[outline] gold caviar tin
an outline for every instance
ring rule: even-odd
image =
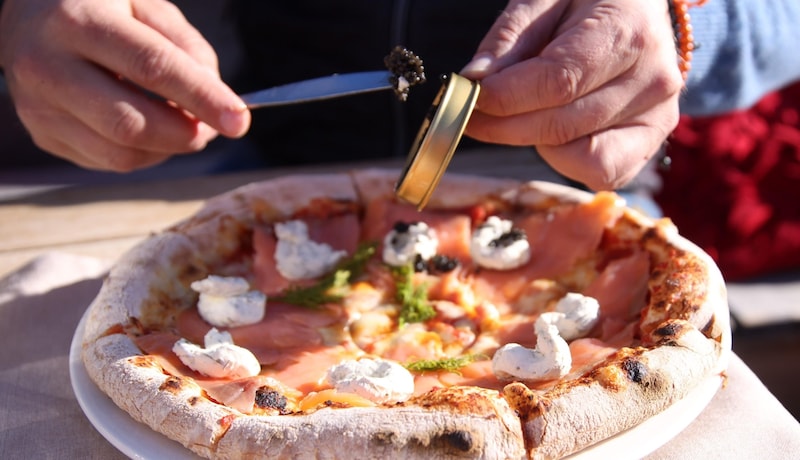
[[[424,208],[449,164],[461,138],[475,105],[480,89],[479,83],[453,73],[445,76],[442,86],[436,96],[423,122],[411,147],[405,166],[395,187],[395,193],[401,199],[415,205],[419,211]]]

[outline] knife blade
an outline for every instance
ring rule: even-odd
[[[394,87],[390,80],[393,74],[389,71],[369,71],[363,72],[337,74],[288,84],[248,93],[240,96],[250,109],[266,107],[301,103],[390,89]]]

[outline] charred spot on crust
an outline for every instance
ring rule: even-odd
[[[654,332],[654,335],[661,338],[670,338],[680,336],[685,327],[685,324],[680,322],[674,321],[670,321],[656,329]]]
[[[265,386],[263,386],[256,390],[255,397],[255,403],[257,407],[261,408],[278,410],[281,413],[286,413],[287,403],[287,398],[277,391]]]
[[[176,394],[181,390],[183,386],[183,382],[181,378],[173,376],[169,376],[162,384],[159,389],[163,391],[167,391]]]
[[[454,431],[446,432],[436,437],[439,441],[447,447],[451,448],[458,451],[466,452],[471,451],[474,445],[471,433],[463,430],[458,430]]]
[[[476,441],[471,433],[465,430],[456,429],[433,432],[419,432],[406,439],[395,432],[389,431],[377,432],[372,435],[372,441],[382,445],[389,445],[397,447],[409,447],[413,450],[423,452],[428,456],[433,452],[439,452],[450,457],[462,457],[466,455],[472,455],[481,449],[480,441]]]
[[[623,361],[621,366],[625,373],[628,378],[632,381],[636,383],[643,383],[648,373],[646,366],[640,361],[632,358],[628,358]]]
[[[394,87],[395,94],[400,101],[406,101],[407,99],[410,87],[426,82],[423,63],[422,59],[406,48],[398,45],[393,48],[389,55],[384,58],[384,63],[386,67],[392,74],[390,81]]]

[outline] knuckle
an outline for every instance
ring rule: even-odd
[[[169,80],[172,64],[165,50],[152,48],[139,49],[130,60],[130,68],[128,74],[129,78],[147,89],[155,89],[163,87]]]
[[[110,135],[118,144],[129,146],[134,146],[145,136],[146,122],[143,114],[126,104],[120,104],[115,107],[113,115],[108,118],[110,127],[109,131]]]
[[[562,62],[555,65],[547,67],[547,71],[543,74],[542,84],[539,90],[543,92],[543,100],[549,100],[551,105],[562,105],[567,104],[575,100],[579,94],[579,86],[581,79],[581,73],[578,67]]]
[[[650,87],[653,92],[665,98],[677,97],[683,89],[684,85],[683,79],[676,65],[674,68],[670,67],[669,71],[663,72],[657,72],[650,80]]]
[[[508,11],[503,11],[495,24],[493,39],[502,44],[512,45],[518,41],[520,36],[519,31],[524,30],[525,26],[522,15],[513,13]]]

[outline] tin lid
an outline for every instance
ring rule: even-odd
[[[423,122],[411,147],[405,166],[395,187],[395,192],[398,197],[416,206],[420,210],[424,208],[441,179],[457,147],[475,105],[480,89],[478,82],[472,81],[455,73],[451,73],[444,77],[442,86],[436,96]]]

